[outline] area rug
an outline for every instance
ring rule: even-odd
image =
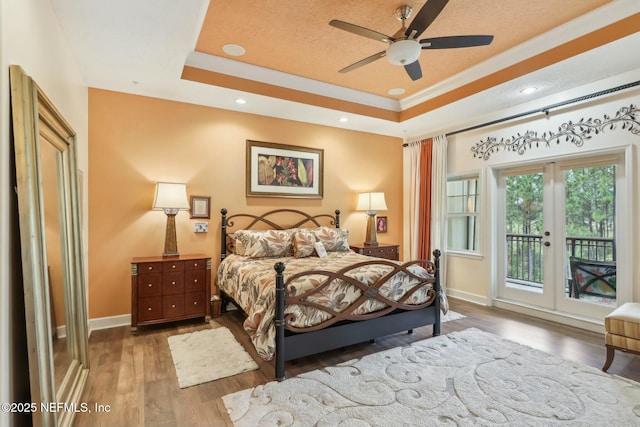
[[[328,368],[312,371],[281,382],[274,382],[224,396],[223,401],[235,426],[264,426],[271,425],[304,426],[389,426],[393,425],[500,426],[640,426],[640,384],[604,373],[595,368],[562,359],[472,328],[384,351]]]
[[[448,310],[446,314],[441,316],[441,323],[462,319],[466,317],[460,313],[452,311],[453,310]]]
[[[180,388],[184,388],[245,372],[258,369],[258,365],[236,340],[231,331],[224,327],[219,327],[214,329],[207,329],[168,337],[168,341],[176,371]]]

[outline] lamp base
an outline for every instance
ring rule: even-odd
[[[165,243],[163,257],[179,256],[177,249],[177,239],[176,234],[175,219],[176,213],[164,211],[167,215],[167,221],[165,239]]]
[[[376,213],[368,213],[367,225],[366,232],[366,236],[365,234],[366,239],[364,243],[365,245],[374,246],[378,246],[377,238],[376,221],[375,216],[376,218]]]

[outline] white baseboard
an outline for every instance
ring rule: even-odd
[[[91,331],[96,330],[106,329],[124,326],[131,326],[131,317],[130,313],[125,315],[122,315],[106,317],[99,318],[89,319],[89,334],[91,334]]]
[[[490,305],[487,297],[458,290],[450,288],[446,288],[446,293],[447,297],[455,298],[477,304],[486,306]]]
[[[553,322],[586,330],[597,333],[604,334],[604,320],[598,321],[571,314],[561,313],[512,301],[503,300],[496,298],[493,305],[496,307],[525,314],[534,317],[545,319]]]

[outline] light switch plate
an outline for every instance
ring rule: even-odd
[[[208,232],[208,223],[207,223],[198,222],[194,224],[194,232],[199,233],[203,233]]]

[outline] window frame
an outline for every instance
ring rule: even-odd
[[[482,258],[482,250],[483,238],[481,233],[483,220],[483,201],[484,187],[480,173],[471,173],[460,175],[452,175],[447,178],[446,213],[446,229],[447,253],[466,257],[477,258]],[[452,182],[471,181],[469,180],[476,180],[476,201],[475,212],[458,212],[449,210],[449,198],[452,197],[449,193],[449,184]],[[450,224],[452,219],[458,219],[461,218],[475,218],[475,225],[477,233],[476,249],[453,248],[449,247],[450,237]],[[469,239],[467,234],[465,238],[468,243]]]

